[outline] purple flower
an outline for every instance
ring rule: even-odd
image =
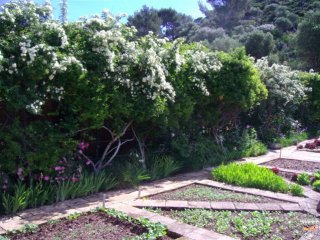
[[[23,175],[23,169],[22,168],[18,168],[17,170],[17,174],[19,177]]]
[[[44,181],[49,181],[50,179],[50,177],[48,176],[44,176],[43,180],[44,178]]]

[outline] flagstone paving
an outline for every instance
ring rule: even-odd
[[[285,194],[247,188],[233,186],[210,180],[211,167],[202,171],[184,174],[151,183],[144,184],[137,189],[130,189],[114,191],[98,194],[88,197],[74,200],[70,200],[50,206],[46,206],[21,212],[13,216],[0,217],[0,234],[23,227],[26,224],[39,224],[47,222],[49,220],[62,218],[74,213],[84,213],[98,207],[102,207],[103,197],[101,196],[106,196],[105,207],[112,208],[123,212],[135,218],[145,217],[149,219],[153,222],[159,222],[167,226],[168,231],[184,237],[180,239],[203,240],[211,239],[228,240],[235,239],[230,237],[207,230],[195,227],[164,216],[141,209],[145,207],[160,208],[173,208],[177,209],[192,208],[200,208],[218,210],[230,210],[263,211],[267,210],[276,211],[290,211],[307,212],[315,216],[320,217],[317,211],[320,199],[320,194],[308,188],[304,187],[305,193],[305,197],[295,197]],[[147,200],[148,196],[166,192],[191,185],[192,184],[200,184],[213,187],[270,198],[277,200],[284,201],[277,203],[256,203],[201,201]],[[282,150],[270,151],[265,155],[260,157],[244,159],[242,162],[252,162],[259,164],[267,162],[276,159],[280,157],[307,161],[311,160],[320,162],[320,153],[296,151],[296,147],[290,147]]]

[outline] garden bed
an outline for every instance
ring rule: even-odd
[[[162,225],[150,223],[147,219],[146,222],[141,222],[134,220],[119,212],[113,212],[113,215],[103,211],[96,212],[80,215],[75,214],[68,217],[68,218],[57,221],[53,221],[39,226],[27,226],[22,230],[18,232],[8,234],[5,239],[16,240],[46,240],[50,239],[59,240],[71,240],[75,239],[80,240],[89,240],[93,239],[98,240],[110,239],[114,240],[131,239],[136,239],[136,237],[143,236],[141,239],[148,239],[149,234],[155,234],[166,229]],[[166,240],[175,239],[167,236],[156,238],[159,240]]]
[[[256,203],[276,203],[281,201],[265,197],[252,195],[250,194],[242,193],[206,186],[199,184],[193,184],[186,187],[181,188],[171,191],[151,196],[147,199],[154,200],[172,200],[195,201],[213,201],[217,202],[221,201],[224,202],[228,201],[233,202]]]
[[[258,239],[262,240],[273,239],[292,240],[299,239],[307,233],[307,228],[318,227],[320,223],[319,219],[309,214],[298,212],[271,212],[267,211],[263,212],[231,211],[217,211],[198,209],[187,209],[182,211],[174,210],[149,209],[150,211],[154,211],[158,213],[178,220],[182,222],[213,231],[226,235],[237,238],[249,240],[254,240]]]
[[[280,158],[275,160],[274,160],[261,164],[261,165],[274,167],[279,168],[289,169],[307,172],[314,172],[320,169],[320,162],[302,161],[301,160],[285,159]]]

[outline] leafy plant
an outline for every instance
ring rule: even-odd
[[[2,196],[2,203],[3,207],[5,210],[6,214],[16,213],[17,212],[25,209],[28,205],[28,198],[30,195],[30,190],[26,186],[21,183],[19,183],[19,184],[15,186],[15,190],[13,194],[14,195],[7,194],[9,193],[4,193]]]
[[[274,220],[272,218],[267,212],[258,212],[256,211],[251,213],[251,219],[246,216],[250,214],[250,213],[246,212],[242,212],[235,217],[232,220],[236,228],[245,238],[254,237],[256,236],[268,234],[272,229],[272,224]]]
[[[152,180],[155,180],[165,178],[178,171],[181,167],[181,166],[179,163],[175,162],[173,158],[169,156],[161,155],[163,156],[157,156],[153,157],[151,161],[151,165],[149,169],[148,168],[148,173],[149,173]]]
[[[319,192],[320,192],[320,180],[318,180],[314,182],[312,186],[313,186],[313,189]]]
[[[291,192],[293,196],[304,196],[304,190],[300,185],[296,184],[291,184],[290,187],[290,192]]]
[[[81,213],[75,213],[70,215],[66,218],[69,220],[74,220],[78,219],[81,215]]]
[[[311,181],[310,182],[310,178],[309,174],[305,173],[302,173],[298,175],[297,179],[297,183],[301,185],[309,185]]]
[[[98,174],[88,174],[86,173],[81,176],[78,181],[72,182],[74,181],[65,181],[59,182],[56,188],[56,194],[55,198],[57,202],[63,201],[69,199],[74,199],[80,197],[86,196],[90,194],[96,193],[103,190],[108,190],[114,187],[117,183],[115,179],[109,174],[105,172],[101,172]]]
[[[268,169],[267,168],[258,166],[252,163],[240,164],[232,163],[227,165],[223,165],[214,169],[213,169],[212,173],[213,179],[222,182],[235,185],[253,188],[257,188],[277,192],[287,192],[289,189],[289,187],[285,180]]]
[[[27,224],[23,226],[22,229],[19,230],[19,232],[26,233],[33,233],[38,231],[39,230],[39,226],[35,224]]]
[[[246,129],[244,132],[242,139],[241,150],[242,148],[242,157],[253,157],[265,154],[267,151],[267,147],[261,142],[257,140],[257,134],[255,129],[253,128],[249,129]]]
[[[313,175],[316,180],[320,180],[320,171],[318,171],[313,174]]]
[[[137,163],[135,163],[127,162],[125,165],[121,166],[118,167],[116,171],[119,173],[119,179],[122,184],[125,184],[131,186],[136,187],[143,181],[151,179],[148,173],[147,170],[144,169],[141,164]]]
[[[288,136],[280,137],[275,139],[274,142],[280,144],[281,148],[286,147],[298,144],[298,143],[303,141],[307,139],[308,139],[308,134],[304,132],[302,133],[293,133],[286,135]]]
[[[28,207],[34,208],[45,205],[45,204],[52,203],[54,202],[54,198],[55,190],[53,186],[49,184],[46,184],[42,181],[41,181],[37,183],[31,182],[31,184],[28,188],[30,192],[30,193],[27,200]]]
[[[147,232],[142,234],[142,235],[132,238],[132,240],[153,240],[166,236],[167,232],[165,226],[159,223],[154,223],[149,220],[145,218],[134,219],[127,215],[123,213],[113,209],[101,209],[98,211],[102,211],[106,213],[111,216],[115,217],[123,221],[128,221],[142,226],[146,228]]]

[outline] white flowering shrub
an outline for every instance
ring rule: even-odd
[[[77,139],[87,137],[83,130],[99,129],[103,128],[109,132],[112,138],[100,160],[86,161],[94,166],[95,170],[108,166],[112,159],[108,154],[114,157],[122,144],[121,138],[131,129],[131,125],[149,126],[150,122],[157,122],[162,125],[193,115],[206,115],[207,124],[219,117],[223,109],[250,109],[266,96],[266,91],[251,61],[243,54],[238,57],[225,55],[210,51],[200,44],[185,44],[181,38],[171,43],[168,39],[160,39],[151,33],[142,38],[137,38],[135,29],[119,23],[120,17],[114,17],[105,10],[101,16],[95,16],[88,19],[84,18],[76,22],[62,24],[52,19],[52,8],[48,1],[42,6],[26,1],[18,2],[5,4],[0,14],[0,119],[2,126],[0,137],[1,162],[0,171],[12,172],[19,167],[28,166],[25,172],[50,172],[59,159],[76,147]]]
[[[294,71],[289,67],[284,65],[276,64],[269,65],[267,58],[263,58],[256,61],[256,67],[260,70],[262,79],[268,89],[269,93],[269,101],[274,105],[279,104],[282,108],[290,104],[294,105],[300,102],[305,97],[306,87],[300,79],[299,76],[298,71]]]
[[[296,129],[297,122],[294,118],[299,107],[305,98],[306,94],[309,90],[300,78],[298,71],[294,71],[288,66],[276,64],[269,65],[267,58],[258,59],[255,65],[261,73],[261,77],[269,92],[269,96],[267,100],[262,103],[253,116],[261,127],[265,139],[269,141],[283,134],[287,134]]]

